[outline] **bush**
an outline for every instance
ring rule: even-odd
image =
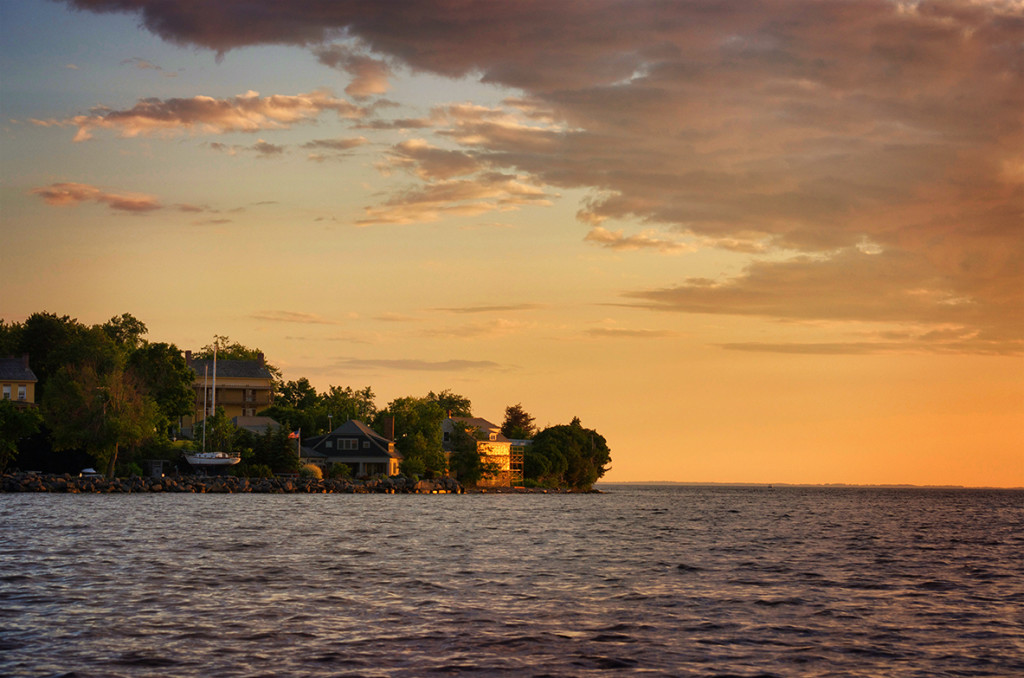
[[[117,464],[115,471],[115,476],[120,477],[124,477],[135,476],[139,477],[143,476],[143,470],[140,465],[134,462],[122,464]]]
[[[270,466],[263,464],[255,464],[248,467],[246,475],[249,477],[262,478],[271,478],[275,476]]]
[[[338,462],[334,462],[331,466],[328,472],[329,478],[340,479],[347,479],[352,477],[352,470],[350,466],[346,464]]]
[[[323,476],[322,468],[314,464],[304,464],[299,470],[299,478],[314,478],[318,480],[322,480]]]

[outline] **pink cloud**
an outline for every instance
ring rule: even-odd
[[[75,206],[84,202],[94,202],[105,204],[112,209],[127,212],[141,214],[164,208],[155,197],[142,194],[120,193],[110,193],[91,185],[79,183],[56,183],[49,186],[33,189],[30,193],[41,196],[47,204],[55,206]]]

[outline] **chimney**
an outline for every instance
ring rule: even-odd
[[[29,353],[23,353],[22,356],[22,362],[25,369],[29,369]]]
[[[264,354],[261,351],[257,356],[258,366],[262,368],[266,365],[265,364]]]
[[[192,351],[190,350],[186,350],[184,355],[185,359],[186,365],[191,365],[192,361]]]
[[[395,434],[395,420],[394,416],[387,416],[384,422],[384,428],[386,436],[388,440],[394,440]]]

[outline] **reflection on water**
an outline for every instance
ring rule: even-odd
[[[101,676],[422,675],[426,673],[576,676],[604,670],[678,676],[849,676],[1024,675],[1024,493],[1008,491],[607,486],[601,495],[0,495],[0,674]]]

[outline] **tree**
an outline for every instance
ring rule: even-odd
[[[391,417],[394,421],[396,447],[409,464],[422,463],[423,472],[427,475],[443,475],[447,469],[446,457],[442,449],[441,424],[445,416],[437,401],[429,395],[423,398],[405,397],[393,400],[386,409],[378,412],[374,424],[379,433],[385,418]],[[403,474],[407,466],[403,463]]]
[[[559,425],[545,429],[536,435],[526,455],[524,472],[527,477],[545,484],[587,490],[607,471],[607,465],[610,461],[610,451],[604,438],[594,430],[584,428],[577,417],[568,425]]]
[[[54,448],[58,450],[85,448],[96,460],[98,465],[106,465],[108,477],[112,477],[121,445],[134,444],[154,435],[159,419],[158,409],[154,401],[146,395],[140,382],[130,373],[118,368],[103,372],[89,362],[78,365],[67,365],[54,375],[42,404],[45,421],[52,434]]]
[[[193,355],[194,359],[213,360],[215,349],[219,360],[258,360],[263,353],[259,348],[250,348],[238,342],[233,342],[228,336],[216,335],[214,342],[205,346]],[[275,366],[265,362],[264,364],[279,386],[281,378],[281,371]]]
[[[172,344],[146,342],[130,354],[127,363],[128,369],[141,380],[147,392],[157,404],[161,417],[160,429],[166,433],[172,429],[178,419],[193,412],[194,408],[195,394],[193,387],[194,374],[185,361],[182,352]]]
[[[128,313],[124,313],[120,316],[113,317],[99,328],[123,351],[129,353],[139,348],[143,341],[142,337],[149,331],[144,323]]]
[[[326,413],[330,415],[335,425],[339,425],[350,419],[366,422],[370,422],[376,414],[375,397],[372,388],[368,386],[357,391],[349,387],[330,386],[328,392],[320,395],[320,402]]]
[[[25,408],[20,407],[10,400],[0,400],[0,471],[5,470],[8,464],[17,456],[19,440],[34,434],[38,431],[42,422],[42,418],[37,408],[33,407]]]
[[[484,435],[475,427],[466,427],[455,424],[452,429],[450,441],[451,450],[450,461],[451,467],[459,481],[466,485],[475,485],[485,476],[499,473],[499,468],[496,464],[484,460],[479,451],[477,442]]]
[[[303,410],[312,409],[319,400],[318,392],[310,383],[307,378],[303,377],[296,381],[290,381],[279,386],[275,395],[275,403]]]
[[[470,400],[463,396],[456,394],[448,388],[436,394],[432,391],[428,393],[427,398],[437,403],[442,413],[449,417],[472,417],[471,404]]]
[[[532,439],[536,432],[534,424],[534,417],[528,414],[523,408],[521,404],[507,407],[505,411],[505,418],[501,428],[501,433],[506,437],[512,439]]]

